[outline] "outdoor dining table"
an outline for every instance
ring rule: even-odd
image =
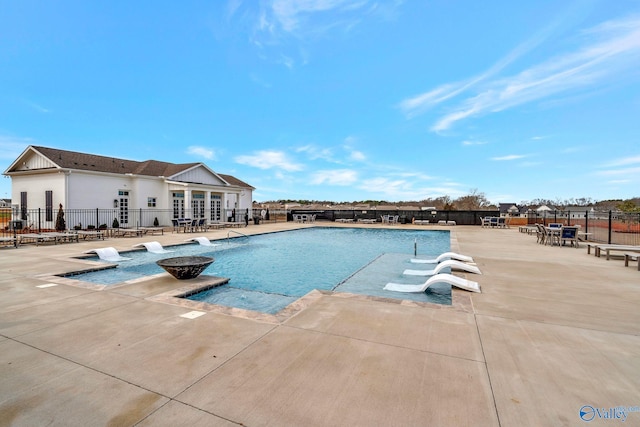
[[[191,219],[185,218],[181,218],[177,219],[178,231],[177,229],[178,233],[182,227],[184,233],[188,232],[187,231],[187,229],[191,227],[192,221]]]
[[[552,245],[554,245],[554,242],[557,242],[558,246],[560,246],[560,239],[562,231],[562,227],[555,227],[545,226],[544,228],[546,233],[545,244]]]

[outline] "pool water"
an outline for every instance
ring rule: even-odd
[[[449,231],[330,228],[314,227],[314,228],[230,239],[212,247],[195,245],[165,248],[176,252],[167,254],[155,254],[147,252],[126,254],[131,260],[119,262],[117,268],[74,276],[79,280],[103,284],[113,284],[163,272],[154,262],[159,259],[175,256],[193,255],[212,256],[216,261],[202,273],[231,279],[228,284],[189,296],[189,299],[274,314],[294,301],[314,289],[362,294],[443,304],[451,304],[451,291],[449,285],[444,284],[431,287],[424,293],[415,294],[386,291],[382,289],[387,282],[415,284],[424,282],[426,277],[402,276],[403,269],[417,267],[409,262],[416,246],[420,257],[434,257],[450,249]],[[426,264],[425,269],[434,268]]]

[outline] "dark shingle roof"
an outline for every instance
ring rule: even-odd
[[[255,189],[252,186],[230,175],[227,175],[218,173],[219,176],[231,185],[241,187]]]
[[[154,176],[170,176],[177,173],[198,165],[198,163],[180,164],[175,164],[151,160],[141,162],[118,158],[102,156],[37,146],[32,147],[62,168],[96,171],[103,172],[124,174],[128,173],[141,175]]]
[[[148,160],[140,162],[131,160],[70,151],[38,146],[31,147],[62,168],[122,174],[131,174],[160,177],[159,176],[169,177],[202,164],[200,163],[193,163],[177,164],[153,160]],[[231,185],[246,188],[255,188],[250,185],[230,175],[217,174],[223,179]]]

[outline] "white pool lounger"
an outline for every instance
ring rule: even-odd
[[[384,288],[386,290],[398,292],[417,293],[423,292],[430,286],[435,283],[443,282],[448,283],[455,287],[472,292],[481,292],[480,285],[476,282],[465,279],[451,274],[442,273],[430,277],[425,283],[416,285],[392,283],[387,283]]]
[[[437,274],[444,269],[447,268],[455,269],[477,274],[482,274],[478,267],[474,265],[469,264],[454,260],[447,260],[438,264],[434,269],[428,270],[416,270],[408,269],[404,270],[403,275],[424,276],[432,276]]]
[[[464,262],[473,262],[473,258],[469,256],[464,255],[453,252],[446,252],[433,259],[423,259],[415,258],[410,260],[410,262],[415,263],[436,264],[448,259],[453,259]]]
[[[140,243],[132,246],[132,247],[137,248],[144,247],[146,248],[148,252],[161,254],[159,253],[167,253],[174,252],[169,250],[165,250],[160,243],[156,241],[154,241],[150,242]]]
[[[116,249],[112,247],[108,247],[104,248],[89,250],[82,252],[88,254],[95,253],[101,259],[112,262],[131,260],[131,258],[124,257],[120,256],[120,255]]]
[[[214,244],[206,237],[196,237],[188,239],[185,241],[190,241],[199,243],[202,246],[218,246],[218,244]]]

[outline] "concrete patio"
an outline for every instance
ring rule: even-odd
[[[481,295],[456,290],[454,306],[423,305],[356,296],[313,292],[289,318],[233,315],[217,309],[193,319],[181,317],[193,308],[160,302],[157,297],[182,284],[167,276],[102,291],[62,284],[41,288],[49,274],[82,269],[86,262],[69,258],[89,249],[112,246],[122,252],[139,242],[156,240],[164,245],[182,242],[190,235],[169,233],[163,235],[0,249],[0,426],[351,426],[573,426],[587,424],[579,414],[585,405],[601,410],[588,425],[613,425],[622,419],[601,419],[602,411],[623,406],[640,408],[640,272],[620,261],[588,256],[584,244],[580,249],[537,245],[535,237],[514,230],[452,226],[452,249],[473,256],[484,275],[472,277],[482,285]],[[282,223],[247,227],[242,233],[260,233],[315,225]],[[627,412],[626,425],[640,425],[640,412]],[[227,237],[227,229],[198,234],[214,239]]]

